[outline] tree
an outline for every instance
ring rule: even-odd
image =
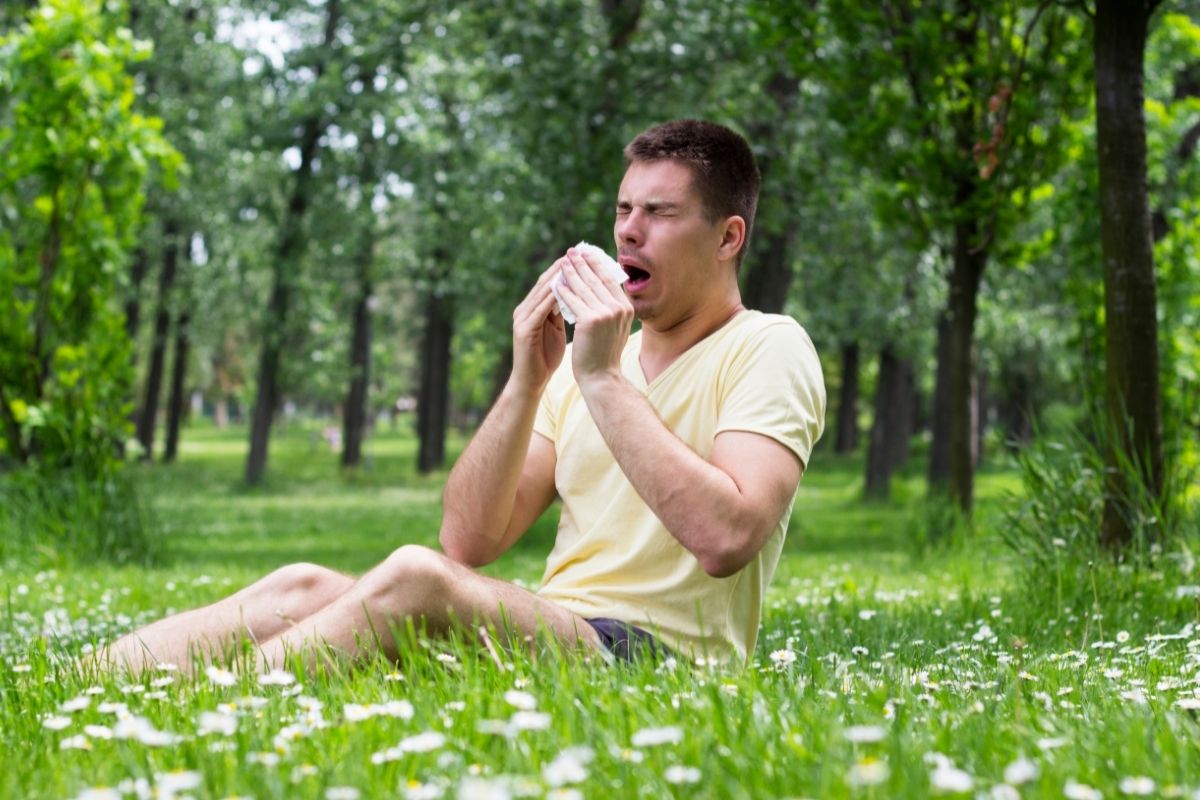
[[[1131,477],[1139,483],[1152,501],[1161,503],[1164,484],[1164,470],[1154,254],[1147,180],[1146,135],[1144,113],[1144,56],[1150,17],[1159,3],[1155,0],[1097,0],[1094,36],[1097,147],[1099,151],[1100,224],[1104,271],[1105,345],[1105,409],[1110,434],[1106,454],[1106,495],[1100,542],[1114,551],[1128,546],[1133,540]]]
[[[10,460],[49,469],[78,468],[102,475],[110,470],[126,430],[126,402],[130,376],[129,346],[116,293],[117,275],[123,271],[138,227],[148,167],[157,164],[170,181],[181,160],[160,135],[158,121],[135,113],[133,85],[125,67],[150,53],[95,0],[50,0],[0,47],[0,158],[6,166],[0,177],[0,209],[5,233],[0,238],[0,406],[5,457]]]

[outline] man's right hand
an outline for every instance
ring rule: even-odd
[[[533,288],[513,312],[513,369],[510,381],[520,391],[533,395],[539,395],[562,360],[566,344],[565,322],[557,310],[556,300],[550,288],[551,282],[560,271],[566,256],[555,261],[541,276]]]

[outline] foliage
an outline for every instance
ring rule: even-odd
[[[119,453],[128,430],[131,361],[129,343],[115,296],[117,278],[138,225],[146,171],[154,163],[169,175],[178,167],[178,156],[160,136],[158,122],[134,112],[134,88],[126,66],[147,56],[150,47],[137,41],[96,0],[52,0],[43,4],[20,29],[0,40],[0,155],[5,167],[0,179],[0,372],[1,460],[23,468],[5,477],[0,491],[4,510],[0,520],[6,558],[35,547],[45,556],[101,557],[122,560],[148,555],[147,529],[130,479],[121,473]]]
[[[0,158],[6,166],[0,178],[0,221],[6,234],[0,239],[0,408],[6,458],[42,469],[77,468],[85,474],[110,475],[118,447],[125,435],[130,368],[129,346],[114,299],[115,273],[122,267],[138,222],[144,177],[150,162],[174,169],[178,157],[160,136],[158,123],[133,111],[134,89],[125,65],[148,55],[148,45],[138,42],[93,0],[54,0],[43,5],[21,29],[0,41]]]
[[[1116,598],[1115,585],[1103,578],[1114,565],[1123,572],[1141,574],[1163,569],[1164,553],[1175,559],[1185,552],[1200,510],[1187,496],[1187,487],[1194,484],[1194,471],[1181,469],[1178,461],[1173,462],[1161,500],[1146,484],[1143,474],[1126,456],[1119,462],[1127,481],[1128,499],[1122,506],[1134,538],[1130,547],[1116,557],[1100,548],[1096,532],[1100,529],[1105,497],[1104,479],[1105,449],[1116,435],[1100,427],[1087,436],[1076,427],[1054,438],[1041,438],[1016,456],[1023,483],[1023,496],[1012,495],[1001,532],[1002,539],[1018,555],[1022,586],[1033,596],[1041,597],[1060,613],[1064,607],[1084,607],[1098,597],[1097,581],[1105,586],[1104,595]]]

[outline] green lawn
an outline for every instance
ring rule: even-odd
[[[680,664],[615,667],[547,653],[508,653],[498,660],[468,642],[419,642],[397,665],[381,662],[285,684],[260,684],[256,676],[183,678],[164,670],[136,682],[54,669],[55,656],[149,618],[212,600],[282,564],[303,559],[359,573],[405,543],[435,544],[443,475],[416,476],[412,437],[383,430],[369,445],[369,465],[352,476],[339,476],[335,457],[312,430],[296,424],[273,441],[269,483],[251,492],[239,487],[245,431],[188,430],[177,466],[138,467],[138,479],[168,541],[168,561],[152,570],[79,564],[39,570],[8,565],[0,574],[5,606],[0,629],[0,797],[168,796],[223,797],[924,797],[934,794],[993,797],[1191,796],[1200,789],[1200,729],[1197,725],[1200,638],[1194,635],[1195,599],[1150,603],[1159,575],[1152,574],[1119,604],[1059,610],[1020,590],[1012,558],[993,536],[1020,480],[1000,462],[979,475],[977,529],[932,546],[919,462],[899,477],[890,503],[861,502],[861,459],[817,455],[802,485],[754,663],[742,671]],[[554,531],[554,509],[489,574],[535,584]]]

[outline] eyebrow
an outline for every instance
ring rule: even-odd
[[[646,210],[652,213],[654,212],[668,210],[676,210],[680,207],[680,203],[666,201],[651,200],[641,204]],[[633,206],[632,202],[626,199],[619,199],[616,205],[620,208],[629,208]]]

